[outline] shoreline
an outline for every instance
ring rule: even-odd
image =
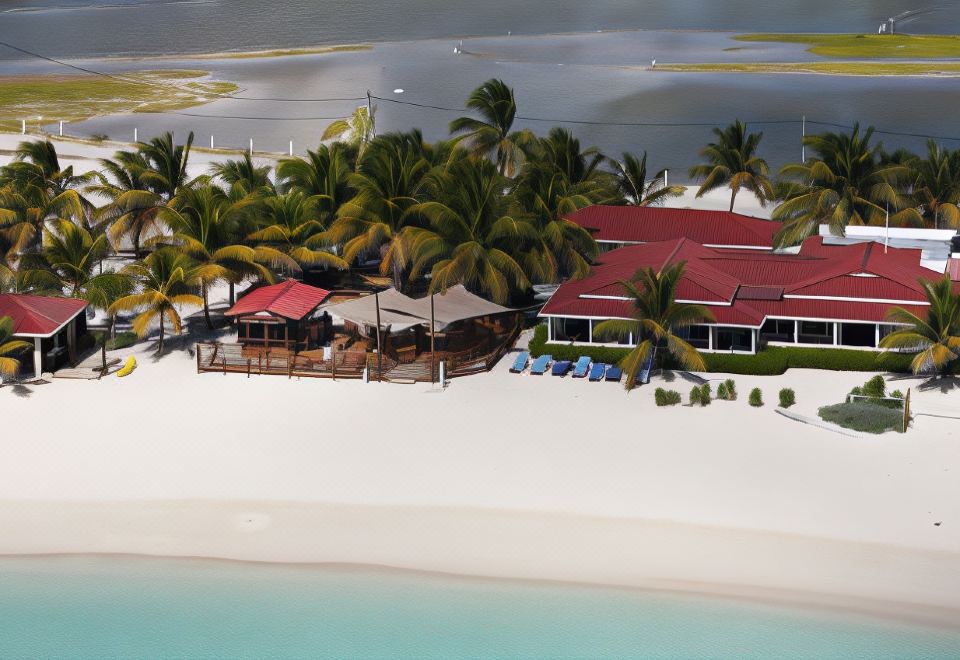
[[[0,520],[7,529],[28,519],[31,529],[0,541],[0,555],[10,558],[56,556],[126,556],[278,564],[314,569],[348,568],[412,572],[456,579],[506,581],[662,592],[859,615],[951,630],[960,630],[960,553],[790,535],[776,532],[703,526],[667,521],[581,516],[544,512],[435,507],[403,507],[291,502],[144,501],[140,502],[0,502]],[[70,530],[70,541],[51,541],[51,529]]]

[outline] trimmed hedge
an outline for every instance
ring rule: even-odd
[[[788,408],[796,404],[796,399],[794,390],[790,388],[784,388],[779,391],[779,404],[781,408]]]
[[[127,331],[117,334],[115,338],[107,339],[106,344],[107,350],[113,350],[126,348],[136,344],[139,340],[139,336],[133,332]]]
[[[834,423],[842,427],[862,432],[878,434],[888,431],[902,432],[903,416],[902,411],[892,409],[863,400],[821,407],[818,412],[823,420]]]
[[[827,349],[796,347],[769,346],[754,355],[719,353],[700,353],[709,372],[749,375],[780,375],[790,368],[809,368],[840,371],[886,371],[898,373],[910,373],[911,354],[890,354],[848,349],[831,348]],[[607,347],[561,344],[546,344],[547,326],[543,324],[537,326],[528,349],[534,357],[550,353],[554,358],[575,361],[579,356],[586,355],[596,362],[617,363],[629,353],[630,348]]]
[[[760,407],[763,405],[762,392],[760,388],[753,388],[749,395],[749,405],[755,407]]]
[[[655,391],[655,401],[656,405],[661,407],[666,406],[678,405],[681,401],[681,396],[679,392],[672,390],[668,390],[658,387]]]

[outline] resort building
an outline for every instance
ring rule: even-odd
[[[617,345],[616,341],[594,337],[593,328],[599,322],[610,318],[632,319],[632,305],[619,282],[632,279],[638,269],[650,267],[659,270],[671,263],[686,262],[684,275],[678,285],[677,301],[706,305],[716,318],[713,323],[690,327],[686,334],[692,344],[703,351],[754,353],[766,344],[775,345],[876,349],[881,339],[895,327],[886,321],[890,306],[901,306],[922,316],[928,305],[919,279],[935,279],[939,274],[922,266],[920,248],[887,248],[873,241],[830,246],[819,235],[805,240],[798,252],[782,253],[764,250],[709,247],[687,237],[627,246],[602,254],[587,278],[562,284],[539,314],[548,321],[548,342],[584,344]],[[631,345],[636,338],[628,337],[619,343]]]
[[[567,219],[581,226],[590,233],[604,252],[626,246],[684,238],[712,248],[733,248],[766,251],[773,250],[775,233],[781,227],[780,223],[730,212],[703,210],[651,207],[594,205],[579,210],[567,216]]]
[[[39,378],[44,372],[53,372],[66,365],[76,363],[78,348],[87,331],[85,310],[88,304],[81,299],[50,297],[21,294],[0,294],[0,317],[11,317],[13,321],[13,337],[34,343],[32,364],[34,377]]]

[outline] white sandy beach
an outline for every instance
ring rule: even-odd
[[[792,370],[780,377],[735,377],[741,399],[700,408],[656,408],[651,385],[627,394],[618,384],[509,374],[507,358],[490,373],[455,380],[443,391],[426,386],[197,373],[187,337],[162,359],[153,358],[151,342],[117,353],[118,358],[135,352],[141,365],[131,377],[0,388],[0,554],[126,553],[264,561],[356,563],[472,575],[705,591],[844,607],[956,625],[960,612],[960,419],[933,416],[960,412],[960,391],[916,390],[923,380],[906,378],[896,388],[913,387],[916,418],[910,433],[855,438],[789,420],[774,411],[779,388],[795,388],[798,413],[815,418],[817,407],[836,402],[871,374]],[[71,144],[60,148],[84,169],[114,149]],[[764,389],[765,407],[749,407],[745,396],[754,385]],[[697,206],[724,209],[727,196],[719,195]],[[668,385],[686,395],[692,385],[679,378]],[[0,136],[0,149],[10,149],[20,136]]]
[[[865,438],[845,436],[788,420],[773,411],[778,387],[795,387],[799,413],[813,415],[817,406],[836,401],[868,375],[794,371],[777,378],[736,377],[742,399],[699,408],[656,409],[651,386],[627,394],[615,384],[509,374],[504,360],[491,373],[455,380],[442,392],[427,386],[210,374],[196,375],[190,353],[178,350],[155,362],[143,344],[138,369],[132,377],[0,389],[0,417],[17,420],[0,439],[0,553],[129,553],[267,561],[360,563],[473,575],[703,590],[861,608],[941,622],[960,621],[960,420],[919,416],[911,433]],[[956,407],[960,394],[925,391],[913,398],[916,411],[946,412]],[[767,406],[753,410],[743,394],[756,384],[764,389]],[[690,384],[678,379],[672,386],[686,394]]]

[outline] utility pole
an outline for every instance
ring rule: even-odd
[[[805,163],[805,137],[806,133],[805,131],[806,121],[805,114],[802,118],[802,129],[801,152],[801,163]]]
[[[377,335],[376,339],[377,349],[377,378],[378,382],[382,382],[382,357],[381,334],[381,319],[378,292],[375,292],[376,322],[377,327],[376,330]]]
[[[435,322],[434,299],[435,293],[431,293],[430,299],[431,331],[431,383],[435,383],[435,371],[436,367],[435,352]]]
[[[367,98],[367,102],[368,118],[370,122],[371,134],[371,138],[376,137],[375,119],[372,101],[372,96],[371,91],[367,88],[366,94]]]

